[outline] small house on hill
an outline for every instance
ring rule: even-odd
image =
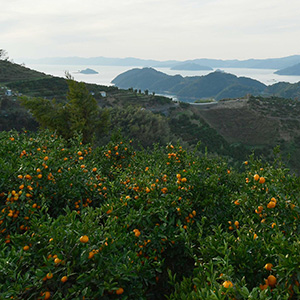
[[[10,90],[6,90],[5,95],[8,96],[12,96],[12,91]]]

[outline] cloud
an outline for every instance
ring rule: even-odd
[[[88,57],[97,55],[122,57],[129,56],[162,59],[186,59],[200,57],[240,58],[284,55],[295,54],[291,52],[299,48],[294,46],[299,35],[300,21],[298,15],[300,8],[300,2],[296,0],[283,1],[279,0],[129,0],[113,0],[107,1],[97,0],[11,0],[1,5],[0,18],[0,38],[3,43],[1,47],[7,49],[11,56],[56,56],[75,55]]]

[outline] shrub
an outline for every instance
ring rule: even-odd
[[[300,275],[299,268],[299,178],[289,174],[276,157],[273,163],[263,163],[252,156],[238,171],[229,167],[226,161],[221,158],[197,155],[184,149],[179,145],[156,146],[151,152],[143,150],[134,151],[132,144],[117,136],[107,145],[94,149],[89,145],[83,145],[80,136],[66,141],[55,134],[47,131],[17,133],[13,132],[0,132],[0,232],[1,236],[0,251],[0,292],[2,297],[16,299],[110,299],[233,299],[298,299]]]

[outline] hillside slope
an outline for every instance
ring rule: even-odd
[[[216,104],[194,105],[181,102],[175,102],[168,98],[130,89],[125,90],[112,86],[108,87],[91,84],[87,84],[88,90],[92,92],[99,106],[103,109],[109,110],[111,122],[108,132],[95,142],[99,144],[107,142],[118,128],[124,137],[133,138],[136,146],[152,147],[153,143],[163,144],[179,141],[187,146],[195,147],[201,141],[200,150],[204,152],[206,148],[211,152],[232,157],[236,161],[241,161],[254,150],[258,154],[269,155],[274,147],[279,144],[286,159],[290,156],[290,165],[295,169],[300,170],[300,163],[298,158],[300,154],[300,110],[298,101],[274,97],[267,98],[257,97],[238,98],[238,100],[220,101]],[[46,76],[38,72],[17,77],[9,77],[11,81],[5,85],[25,95],[50,99],[55,98],[62,102],[66,101],[66,94],[68,89],[65,79],[56,77]],[[4,90],[1,89],[0,97],[1,129],[6,130],[14,128],[20,130],[29,123],[32,129],[36,128],[31,116],[27,111],[17,105],[17,96],[8,97],[4,95]],[[150,69],[152,86],[160,87],[162,83],[175,93],[185,88],[186,79],[179,75],[172,76]],[[210,89],[209,80],[210,76],[220,83],[216,86],[211,85],[214,92],[224,96],[228,90],[233,91],[240,88],[237,84],[233,84],[228,88],[224,88],[229,83],[237,81],[237,76],[215,72],[206,77],[202,78],[202,85]],[[272,93],[278,93],[284,91],[285,95],[295,94],[300,84],[290,85],[286,83],[280,83],[272,86]],[[244,87],[248,85],[250,89],[260,89],[261,83],[244,78],[238,78],[238,83]],[[197,77],[189,77],[190,89],[197,88]],[[101,96],[101,91],[106,91],[106,97]],[[145,78],[140,78],[140,83],[144,82]],[[130,71],[138,74],[140,70]],[[22,70],[21,75],[29,70]],[[160,80],[156,81],[157,73]],[[14,119],[18,117],[18,123]],[[13,63],[9,66],[15,67]]]
[[[283,69],[282,69],[275,72],[273,73],[280,75],[300,75],[300,63],[297,64]]]
[[[29,80],[42,79],[52,77],[50,76],[45,74],[25,67],[17,64],[12,63],[6,60],[0,60],[0,83],[9,83],[18,81],[23,80]]]
[[[299,101],[273,97],[267,98],[251,96],[249,99],[243,99],[227,101],[221,101],[215,105],[198,106],[194,105],[193,108],[197,113],[204,120],[213,128],[230,144],[242,144],[248,149],[257,149],[258,153],[268,156],[271,149],[278,145],[280,145],[284,159],[289,162],[290,167],[294,170],[300,170],[300,164],[299,160],[300,152],[300,103]]]

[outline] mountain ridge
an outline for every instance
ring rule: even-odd
[[[262,83],[257,80],[245,77],[241,77],[228,73],[215,71],[203,76],[183,77],[180,75],[168,75],[153,68],[134,68],[118,75],[112,81],[117,87],[125,89],[131,88],[145,90],[152,92],[163,94],[175,95],[179,100],[187,102],[193,102],[199,99],[213,98],[219,100],[226,98],[237,98],[242,97],[248,94],[270,96],[275,95],[287,98],[300,98],[300,82],[295,84],[285,83],[279,83],[269,86]]]
[[[285,57],[277,58],[255,59],[238,60],[238,59],[225,60],[221,59],[213,59],[203,58],[183,60],[170,60],[162,61],[150,59],[143,59],[131,57],[121,58],[104,57],[102,56],[85,58],[76,56],[70,57],[52,57],[35,59],[29,58],[21,58],[17,60],[27,63],[40,64],[47,64],[84,65],[94,65],[127,66],[154,67],[173,67],[181,63],[193,63],[213,68],[220,68],[224,67],[231,68],[245,68],[268,69],[281,69],[300,63],[300,55],[291,55]]]

